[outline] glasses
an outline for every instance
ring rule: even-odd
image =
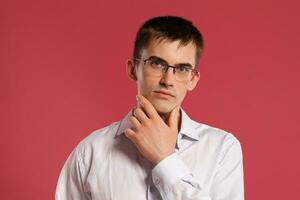
[[[199,73],[196,69],[192,69],[194,68],[189,64],[178,64],[174,66],[169,65],[166,61],[158,57],[154,56],[153,56],[144,60],[135,58],[134,60],[139,61],[143,61],[145,67],[144,70],[150,74],[154,76],[161,77],[163,74],[167,72],[169,68],[173,68],[173,74],[175,78],[175,80],[180,81],[191,81],[193,77]]]

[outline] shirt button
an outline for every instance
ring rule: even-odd
[[[152,186],[150,186],[150,192],[153,193],[154,191],[154,187]]]
[[[156,178],[154,182],[157,186],[160,182],[158,178]]]

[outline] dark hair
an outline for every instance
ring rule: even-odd
[[[139,29],[137,33],[135,43],[133,55],[134,58],[141,58],[141,53],[142,49],[147,48],[151,41],[156,40],[167,40],[172,42],[179,40],[181,46],[185,46],[192,42],[196,47],[196,64],[198,65],[199,60],[203,50],[203,39],[201,34],[197,28],[192,24],[192,22],[180,17],[176,16],[162,16],[158,17],[155,17],[145,22]]]

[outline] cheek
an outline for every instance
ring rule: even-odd
[[[138,85],[139,92],[142,94],[147,94],[149,92],[153,91],[159,84],[159,80],[156,79],[158,78],[155,78],[147,76],[140,76],[138,79],[137,83]]]
[[[187,85],[184,85],[180,86],[177,90],[177,98],[179,102],[182,102],[188,90],[186,86]]]

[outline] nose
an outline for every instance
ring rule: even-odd
[[[160,84],[165,86],[168,87],[172,87],[174,84],[175,78],[174,69],[170,67],[169,67],[166,72],[163,73],[160,81]]]

